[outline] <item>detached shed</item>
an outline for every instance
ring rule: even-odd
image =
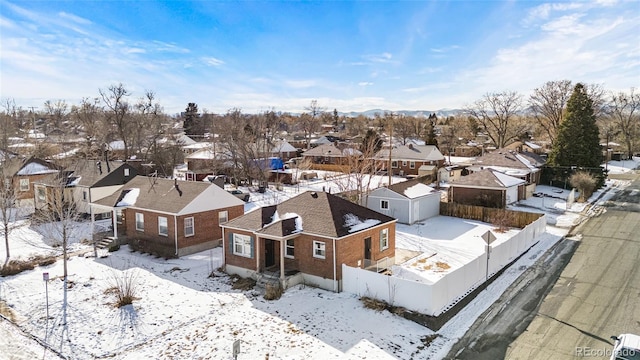
[[[513,203],[523,198],[520,194],[524,194],[525,181],[521,179],[507,175],[492,169],[485,169],[462,177],[456,181],[451,181],[449,189],[449,202],[459,203],[469,205],[475,205],[496,208],[504,208],[509,204]]]
[[[423,183],[424,178],[419,178],[383,187],[373,190],[365,199],[365,204],[368,208],[398,219],[399,223],[411,224],[435,216],[439,215],[440,197],[440,192]]]

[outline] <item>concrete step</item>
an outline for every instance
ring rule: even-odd
[[[109,247],[113,243],[113,239],[108,238],[104,238],[101,240],[97,241],[96,246],[99,249],[104,249]]]

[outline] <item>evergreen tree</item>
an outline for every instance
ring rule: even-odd
[[[567,103],[565,118],[560,124],[556,140],[549,157],[549,163],[553,166],[573,166],[591,168],[596,168],[600,166],[602,158],[601,150],[599,144],[599,132],[594,111],[593,102],[587,94],[587,90],[583,84],[579,83],[575,86],[571,96]]]
[[[435,126],[437,122],[437,117],[435,113],[429,115],[426,125],[425,144],[426,145],[433,145],[438,146],[438,143],[435,130]]]
[[[364,137],[361,145],[361,149],[362,153],[367,154],[373,154],[377,153],[381,149],[383,145],[383,141],[380,137],[378,133],[371,129],[368,129]]]
[[[183,126],[186,135],[190,136],[194,135],[202,137],[205,131],[204,122],[202,118],[198,112],[198,107],[196,103],[189,103],[185,110]]]

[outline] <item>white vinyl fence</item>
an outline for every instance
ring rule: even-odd
[[[479,256],[461,267],[454,270],[432,284],[427,284],[352,267],[342,264],[343,284],[343,291],[357,295],[369,297],[427,315],[437,316],[446,311],[480,285],[489,277],[499,271],[535,244],[537,237],[546,231],[546,216],[542,216],[509,239],[496,245],[491,244],[488,269],[486,253]]]

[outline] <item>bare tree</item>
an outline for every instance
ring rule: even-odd
[[[518,114],[522,109],[522,96],[514,91],[507,91],[499,93],[488,93],[481,99],[475,102],[473,106],[468,107],[464,110],[479,122],[497,148],[501,148],[508,144],[511,140],[517,139],[528,127],[527,123],[520,120]]]
[[[99,89],[100,96],[106,108],[105,115],[108,123],[114,127],[119,137],[123,141],[124,147],[124,155],[125,159],[129,159],[129,139],[131,127],[131,107],[127,100],[128,96],[130,96],[130,93],[121,82],[117,85],[111,85],[107,90]]]
[[[542,87],[534,89],[533,93],[529,99],[529,105],[537,122],[546,132],[551,143],[555,142],[557,131],[563,119],[564,110],[567,102],[573,90],[573,86],[571,80],[561,80],[557,81],[548,81]]]
[[[0,135],[0,149],[6,150],[9,144],[9,137],[13,136],[18,128],[16,125],[15,121],[17,110],[18,110],[15,103],[15,100],[11,98],[5,98],[1,100],[1,105],[3,109],[2,113],[0,114],[1,118]]]
[[[306,112],[301,115],[298,120],[299,124],[302,129],[305,136],[306,144],[306,148],[309,149],[310,147],[310,139],[312,134],[316,132],[320,129],[320,115],[324,112],[324,108],[320,107],[317,102],[317,100],[312,100],[309,106],[305,107]]]
[[[397,138],[399,138],[402,144],[405,146],[410,139],[418,136],[419,132],[416,131],[418,122],[416,118],[411,116],[406,116],[402,114],[398,114],[395,118],[394,125],[394,132]]]
[[[21,226],[23,225],[19,221],[20,213],[20,208],[16,206],[17,204],[17,197],[11,179],[12,174],[10,170],[11,169],[18,166],[17,161],[6,159],[0,162],[0,183],[0,232],[4,238],[6,252],[5,267],[8,263],[10,258],[10,241],[9,241],[11,232]]]
[[[74,120],[76,127],[82,128],[85,134],[86,140],[86,148],[84,152],[88,156],[92,155],[100,149],[95,146],[106,142],[104,118],[102,110],[99,105],[100,101],[99,98],[83,98],[78,106],[74,105],[71,109],[71,118]]]
[[[608,112],[614,123],[622,135],[625,143],[629,158],[632,157],[635,147],[640,140],[640,93],[636,93],[634,88],[631,88],[629,93],[621,92],[611,94],[611,100],[608,108]]]
[[[54,102],[47,100],[44,104],[45,112],[53,122],[54,127],[58,129],[61,127],[62,123],[66,118],[69,112],[68,104],[63,100],[58,100]]]

